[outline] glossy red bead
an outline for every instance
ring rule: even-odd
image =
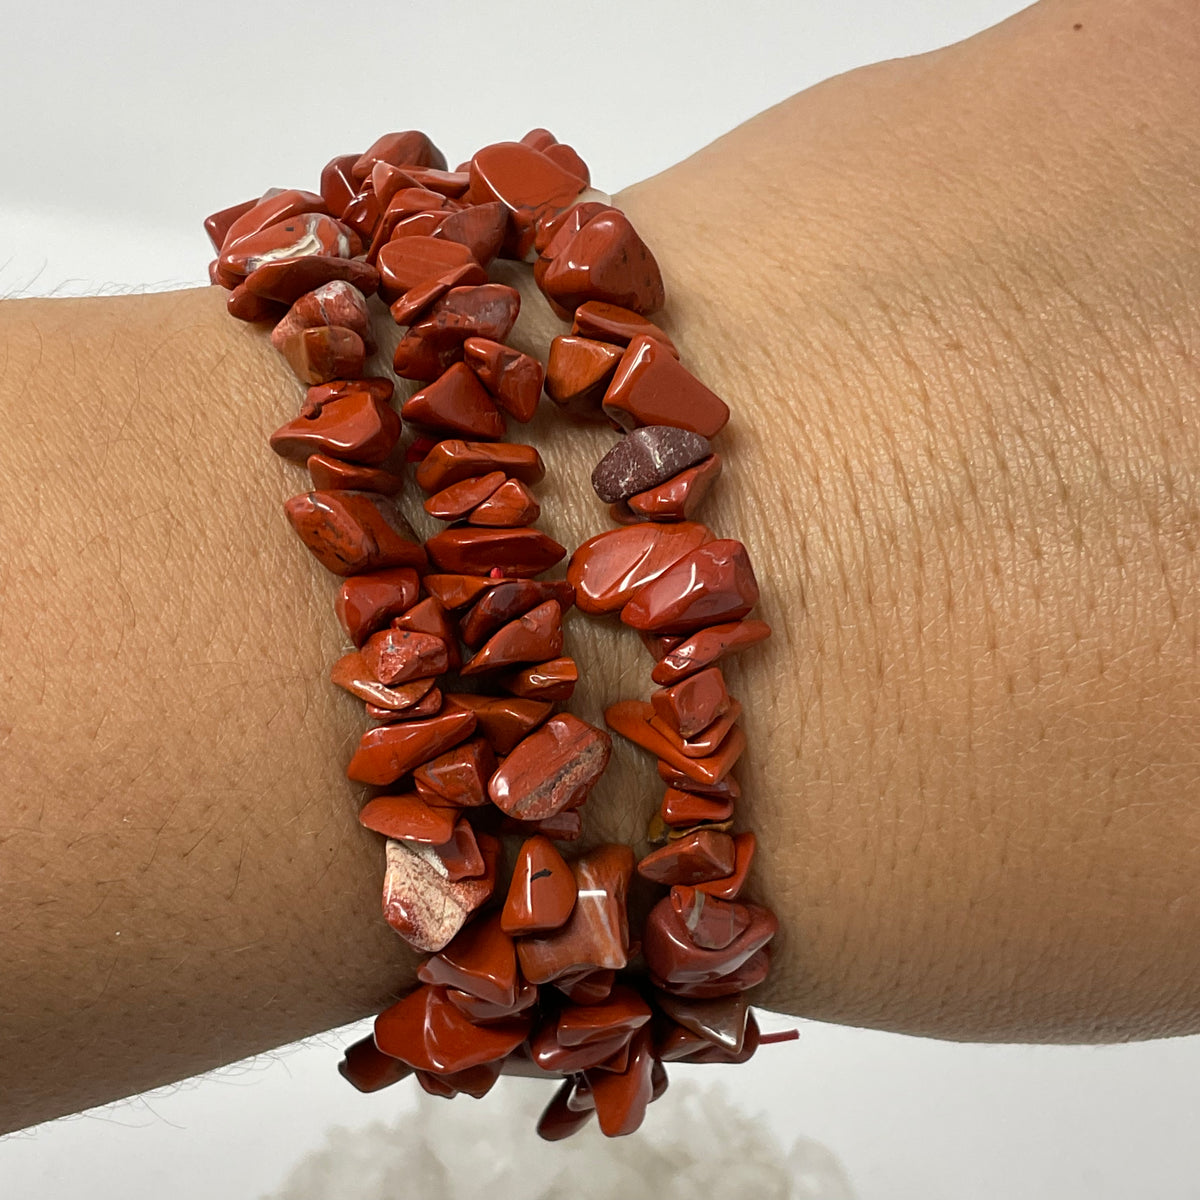
[[[640,519],[664,521],[690,519],[700,508],[709,491],[721,473],[722,461],[720,454],[711,454],[700,462],[659,485],[631,496],[626,503],[630,514]]]
[[[521,820],[543,820],[565,809],[578,807],[607,767],[611,751],[611,740],[608,734],[586,723],[570,713],[561,713],[548,721],[521,741],[509,754],[489,782],[489,794],[494,804],[507,814]]]
[[[477,807],[488,803],[487,784],[496,767],[495,753],[486,739],[478,736],[429,760],[415,770],[413,780],[419,795],[429,803],[467,807]]]
[[[438,844],[448,841],[453,833],[456,815],[453,809],[436,808],[428,804],[417,795],[409,794],[377,796],[367,802],[359,813],[360,825],[391,838]]]
[[[599,300],[645,314],[656,312],[666,301],[661,273],[655,258],[627,218],[616,209],[598,213],[588,221],[550,261],[539,281],[540,288],[550,300],[570,314],[586,301]]]
[[[335,599],[335,615],[354,645],[360,648],[371,635],[407,610],[416,602],[420,586],[417,572],[410,568],[402,567],[381,570],[349,577],[342,584]]]
[[[535,835],[524,842],[519,850],[508,892],[500,918],[502,928],[511,935],[525,935],[544,932],[561,927],[569,918],[576,900],[576,885],[574,875],[553,844],[545,836]]]
[[[403,476],[387,469],[346,462],[324,454],[310,454],[305,461],[315,490],[327,491],[335,490],[371,491],[392,497],[402,491],[404,483]]]
[[[609,342],[622,347],[638,336],[650,336],[667,348],[675,357],[679,357],[678,351],[669,337],[661,328],[640,314],[627,308],[601,301],[591,300],[581,304],[575,311],[570,333],[583,337]]]
[[[476,442],[458,439],[447,439],[438,442],[431,448],[417,467],[415,478],[422,490],[432,493],[461,480],[499,470],[528,484],[538,483],[546,475],[543,462],[535,447],[516,443],[490,442]]]
[[[740,727],[734,726],[715,753],[704,757],[690,757],[682,753],[677,743],[649,725],[654,710],[648,702],[632,701],[619,701],[605,710],[605,721],[611,728],[650,752],[687,777],[702,784],[716,784],[728,774],[745,748],[746,740]]]
[[[551,342],[546,369],[545,392],[563,412],[574,418],[594,422],[607,422],[608,418],[602,409],[604,395],[622,357],[622,350],[608,343],[575,335],[558,335]]]
[[[442,571],[466,574],[485,574],[497,567],[507,575],[528,576],[539,574],[565,557],[566,549],[542,531],[533,528],[497,529],[471,528],[452,528],[437,534],[425,543],[430,560]]]
[[[744,620],[713,625],[684,637],[666,652],[652,670],[651,677],[654,682],[664,685],[670,685],[728,656],[739,652],[768,638],[771,632],[770,625],[760,620]]]
[[[730,709],[732,702],[725,685],[724,677],[719,667],[713,666],[698,672],[671,686],[659,689],[651,694],[651,701],[656,717],[682,739],[692,738],[707,728]]]
[[[668,425],[690,430],[711,439],[725,426],[729,418],[729,407],[685,368],[666,346],[651,337],[640,336],[634,338],[625,349],[603,399],[603,412],[627,429],[650,425]]]
[[[539,360],[502,343],[481,337],[470,337],[464,343],[464,360],[503,409],[519,421],[526,422],[532,418],[537,408],[542,391],[544,377],[544,368]]]
[[[729,834],[705,829],[699,829],[675,839],[644,857],[638,863],[638,874],[650,881],[664,885],[693,884],[726,877],[733,871],[735,863],[735,848],[733,839]]]
[[[529,1021],[521,1017],[486,1025],[475,1025],[447,1000],[444,988],[423,985],[376,1017],[374,1036],[378,1048],[418,1069],[436,1072],[457,1071],[503,1058],[523,1041],[528,1031]]]
[[[646,523],[605,531],[583,542],[572,555],[567,571],[567,579],[575,587],[577,604],[582,611],[595,615],[617,611],[625,607],[637,591],[665,573],[675,564],[711,540],[711,534],[704,525],[690,522],[671,524]]]
[[[365,663],[376,678],[390,686],[416,679],[435,676],[449,670],[449,657],[446,642],[431,634],[389,627],[371,635],[364,644],[361,651]]]
[[[493,697],[470,693],[451,693],[446,698],[476,714],[480,731],[497,755],[508,754],[517,744],[549,716],[554,706],[549,702],[509,697]]]
[[[481,476],[461,480],[431,495],[424,503],[425,512],[441,520],[452,521],[462,519],[497,490],[506,481],[503,471],[494,471]]]
[[[504,625],[492,635],[462,669],[462,675],[469,676],[517,663],[543,661],[560,653],[563,647],[562,614],[557,601],[550,599]]]
[[[365,702],[375,719],[386,719],[379,716],[380,712],[403,712],[417,716],[413,710],[435,689],[433,678],[414,680],[396,687],[389,687],[376,679],[359,652],[353,651],[337,659],[330,673],[331,681]]]
[[[478,526],[503,528],[529,525],[536,521],[540,514],[540,504],[526,485],[516,479],[510,479],[471,512],[467,519],[469,524]]]
[[[511,1005],[515,1000],[519,981],[515,947],[511,936],[502,929],[499,914],[493,914],[470,923],[439,953],[425,960],[418,969],[418,979],[427,984],[453,988],[498,1006]]]
[[[392,567],[424,567],[427,561],[424,549],[393,502],[386,497],[373,493],[349,491],[314,491],[292,497],[284,505],[288,520],[317,560],[335,575],[346,576]]]
[[[706,543],[677,561],[653,580],[639,586],[621,612],[622,622],[638,630],[657,633],[688,634],[713,624],[741,620],[758,602],[759,590],[745,547],[738,541],[721,539]]]
[[[451,366],[435,380],[411,396],[402,406],[401,414],[405,420],[445,433],[477,440],[501,440],[505,432],[504,417],[488,392],[465,362],[459,362]]]
[[[447,699],[442,711],[435,716],[398,725],[379,726],[363,734],[358,748],[347,767],[348,778],[360,782],[383,785],[391,784],[413,769],[469,737],[476,724],[475,714]]]
[[[369,1035],[345,1049],[343,1059],[338,1065],[339,1073],[360,1092],[369,1093],[383,1089],[412,1075],[414,1070],[402,1061],[379,1051],[375,1044],[373,1036]]]

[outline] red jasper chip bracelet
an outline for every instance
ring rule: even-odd
[[[318,562],[342,579],[334,611],[352,647],[332,666],[331,681],[362,700],[372,722],[346,768],[350,779],[382,789],[361,808],[360,823],[386,838],[382,913],[394,930],[423,953],[418,987],[376,1017],[373,1035],[348,1048],[338,1070],[360,1091],[374,1091],[414,1074],[427,1093],[483,1097],[502,1073],[561,1079],[537,1129],[549,1141],[569,1136],[596,1115],[604,1135],[632,1133],[667,1084],[664,1062],[745,1062],[760,1045],[796,1034],[761,1035],[744,993],[767,976],[775,915],[740,896],[756,850],[753,832],[732,832],[740,789],[732,771],[747,743],[719,663],[770,636],[768,625],[751,617],[759,592],[745,547],[694,520],[722,465],[710,442],[730,419],[728,407],[685,368],[669,336],[648,318],[666,303],[659,266],[626,217],[589,183],[589,170],[572,148],[537,128],[518,141],[488,145],[454,171],[422,132],[397,132],[325,165],[318,192],[279,189],[208,217],[212,281],[226,288],[232,316],[273,326],[271,340],[308,390],[299,414],[270,436],[272,450],[308,468],[313,488],[285,502],[286,517]],[[612,614],[638,632],[654,659],[650,700],[623,699],[605,710],[607,726],[655,755],[665,792],[647,837],[656,848],[637,862],[630,846],[606,844],[568,861],[556,846],[580,837],[582,806],[610,760],[611,736],[565,710],[579,675],[564,647],[563,617],[573,605],[592,617]],[[617,527],[588,539],[572,554],[564,580],[540,579],[567,551],[537,527],[543,463],[535,447],[506,441],[507,420],[530,421],[544,391],[567,417],[625,431],[591,476]],[[552,341],[546,365],[505,343],[519,313],[520,293],[487,275],[495,257],[527,261],[552,308],[572,328]],[[393,379],[364,373],[374,352],[369,297],[378,296],[405,331],[393,355],[394,375],[418,385],[396,412]],[[422,543],[396,504],[410,463],[428,515],[446,527]],[[664,889],[637,938],[630,931],[626,897],[632,885]],[[498,878],[504,834],[521,835],[506,889]]]

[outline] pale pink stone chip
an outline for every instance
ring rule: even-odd
[[[462,928],[470,914],[491,895],[495,883],[494,869],[483,877],[450,881],[444,865],[431,846],[389,839],[386,843],[386,867],[383,889],[383,915],[390,925],[416,949],[432,953],[442,950]]]

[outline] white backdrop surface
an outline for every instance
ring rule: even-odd
[[[1,0],[0,76],[4,81],[0,167],[0,295],[59,295],[203,285],[209,249],[200,224],[205,214],[272,185],[314,187],[319,164],[392,128],[423,127],[456,163],[479,146],[543,124],[580,150],[599,186],[611,191],[668,167],[757,112],[828,76],[869,61],[915,53],[965,37],[1021,8],[1011,0],[779,0],[486,4],[389,3],[264,5],[250,0],[201,0],[187,7],[145,1],[30,4]],[[1200,1200],[1200,1037],[1114,1047],[967,1046],[800,1021],[801,1041],[769,1048],[738,1069],[675,1071],[672,1077],[719,1083],[741,1110],[757,1114],[786,1149],[799,1137],[828,1146],[858,1200]],[[404,1085],[371,1097],[355,1094],[333,1070],[342,1046],[367,1031],[365,1022],[180,1085],[0,1139],[0,1200],[238,1199],[275,1194],[292,1167],[339,1125],[353,1132],[409,1114],[417,1101]],[[484,1106],[504,1105],[496,1093],[480,1105],[445,1104],[443,1122],[469,1140]],[[833,1200],[835,1193],[796,1177],[794,1196]],[[611,1143],[612,1163],[629,1153],[628,1141]]]

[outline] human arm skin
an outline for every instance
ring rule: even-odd
[[[661,318],[691,368],[736,414],[720,442],[727,469],[704,514],[717,534],[747,541],[775,638],[726,668],[749,738],[738,824],[762,835],[751,893],[781,919],[772,974],[754,1002],[799,1016],[965,1041],[1103,1042],[1200,1032],[1200,718],[1196,543],[1200,525],[1200,14],[1190,2],[1047,1],[963,44],[839,77],[771,109],[689,159],[617,197],[663,266],[670,305]],[[229,320],[215,288],[151,297],[0,304],[0,667],[0,913],[0,1131],[167,1083],[378,1011],[410,985],[415,959],[380,918],[381,841],[354,822],[362,791],[343,772],[366,718],[326,677],[342,641],[330,607],[336,585],[289,531],[280,506],[308,477],[268,452],[266,435],[296,411],[302,391],[261,333]],[[569,547],[607,524],[586,476],[611,434],[567,427],[544,413],[530,434],[548,459],[541,525]],[[573,615],[566,636],[586,675],[573,708],[596,721],[604,703],[645,690],[650,661],[632,632]],[[661,795],[648,756],[621,744],[585,811],[589,840],[638,838]],[[558,326],[527,286],[519,343],[542,354]]]

